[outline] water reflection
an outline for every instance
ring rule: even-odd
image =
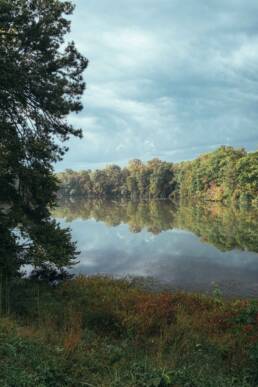
[[[163,231],[170,230],[177,228],[190,231],[201,238],[204,242],[210,243],[224,251],[236,248],[249,251],[258,252],[258,209],[250,208],[245,208],[227,207],[216,204],[211,205],[197,204],[197,205],[182,203],[177,206],[169,201],[144,201],[140,202],[122,201],[109,201],[95,200],[88,201],[82,200],[72,201],[67,199],[60,202],[60,207],[56,210],[55,215],[60,218],[65,218],[68,223],[79,218],[84,220],[93,219],[97,221],[102,221],[109,226],[117,226],[121,224],[127,224],[130,232],[139,233],[144,229],[153,234],[157,235]]]
[[[210,290],[213,282],[219,283],[225,293],[235,295],[257,295],[258,261],[258,211],[253,209],[228,208],[216,205],[195,205],[183,203],[177,207],[169,201],[147,201],[143,202],[109,201],[86,201],[80,200],[73,202],[66,200],[61,203],[55,214],[65,226],[70,225],[74,238],[78,243],[78,247],[81,251],[80,264],[73,270],[77,273],[95,274],[102,273],[120,276],[120,275],[147,276],[153,277],[158,281],[159,285],[201,291]]]

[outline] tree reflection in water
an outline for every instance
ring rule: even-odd
[[[234,249],[238,249],[243,251],[258,252],[258,210],[253,208],[226,207],[218,204],[190,203],[183,203],[175,204],[168,200],[156,201],[114,201],[92,200],[79,200],[73,201],[66,199],[59,203],[59,207],[55,210],[53,217],[65,218],[68,222],[79,218],[85,220],[92,219],[103,222],[107,225],[113,227],[127,223],[130,233],[138,233],[144,230],[156,235],[168,230],[177,229],[190,231],[199,237],[203,241],[215,246],[222,251],[230,251]],[[26,315],[28,309],[35,311],[35,319],[39,314],[41,299],[44,292],[44,297],[49,293],[49,302],[51,302],[51,288],[62,279],[70,276],[62,266],[58,270],[49,262],[41,262],[40,266],[35,265],[29,276],[24,280],[22,273],[24,261],[23,255],[16,251],[17,247],[13,241],[16,235],[11,235],[5,222],[2,218],[0,224],[1,237],[0,252],[0,314],[16,313]]]
[[[115,226],[122,224],[128,224],[129,230],[134,233],[138,233],[144,229],[154,234],[158,234],[164,231],[177,228],[190,231],[199,236],[202,240],[215,246],[222,251],[237,249],[258,252],[258,209],[251,208],[227,207],[222,205],[209,203],[183,203],[176,204],[168,200],[154,201],[119,201],[89,200],[77,199],[75,202],[68,199],[64,199],[59,203],[59,207],[54,214],[56,217],[65,218],[68,222],[79,218],[84,220],[91,219],[98,221],[103,221],[106,225]]]

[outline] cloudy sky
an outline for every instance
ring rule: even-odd
[[[258,0],[78,0],[74,0],[76,10],[72,19],[72,38],[81,52],[91,61],[85,75],[87,90],[83,98],[84,109],[79,115],[70,117],[70,121],[84,130],[84,140],[72,139],[69,144],[70,149],[63,162],[57,165],[58,170],[69,168],[77,169],[96,168],[109,163],[125,164],[129,159],[138,158],[146,160],[156,157],[170,161],[179,161],[193,158],[203,152],[207,152],[223,144],[254,150],[258,148]]]

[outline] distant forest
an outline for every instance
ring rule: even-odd
[[[162,161],[156,158],[145,163],[137,159],[130,161],[126,167],[122,168],[117,165],[109,165],[103,169],[78,171],[68,170],[57,175],[60,182],[59,196],[66,197],[109,198],[152,199],[166,198],[175,199],[181,198],[186,199],[194,199],[217,202],[233,202],[237,204],[258,206],[258,151],[249,153],[244,149],[236,149],[232,147],[222,146],[213,152],[200,155],[196,160],[177,163],[173,163]]]

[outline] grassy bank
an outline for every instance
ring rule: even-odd
[[[201,295],[178,293],[152,293],[136,288],[126,281],[97,277],[90,278],[80,277],[51,289],[35,283],[31,288],[26,284],[21,285],[19,299],[13,301],[13,312],[7,317],[2,317],[0,321],[0,386],[118,386],[242,386],[258,386],[258,305],[257,301],[233,300],[223,300],[218,292],[211,297]]]

